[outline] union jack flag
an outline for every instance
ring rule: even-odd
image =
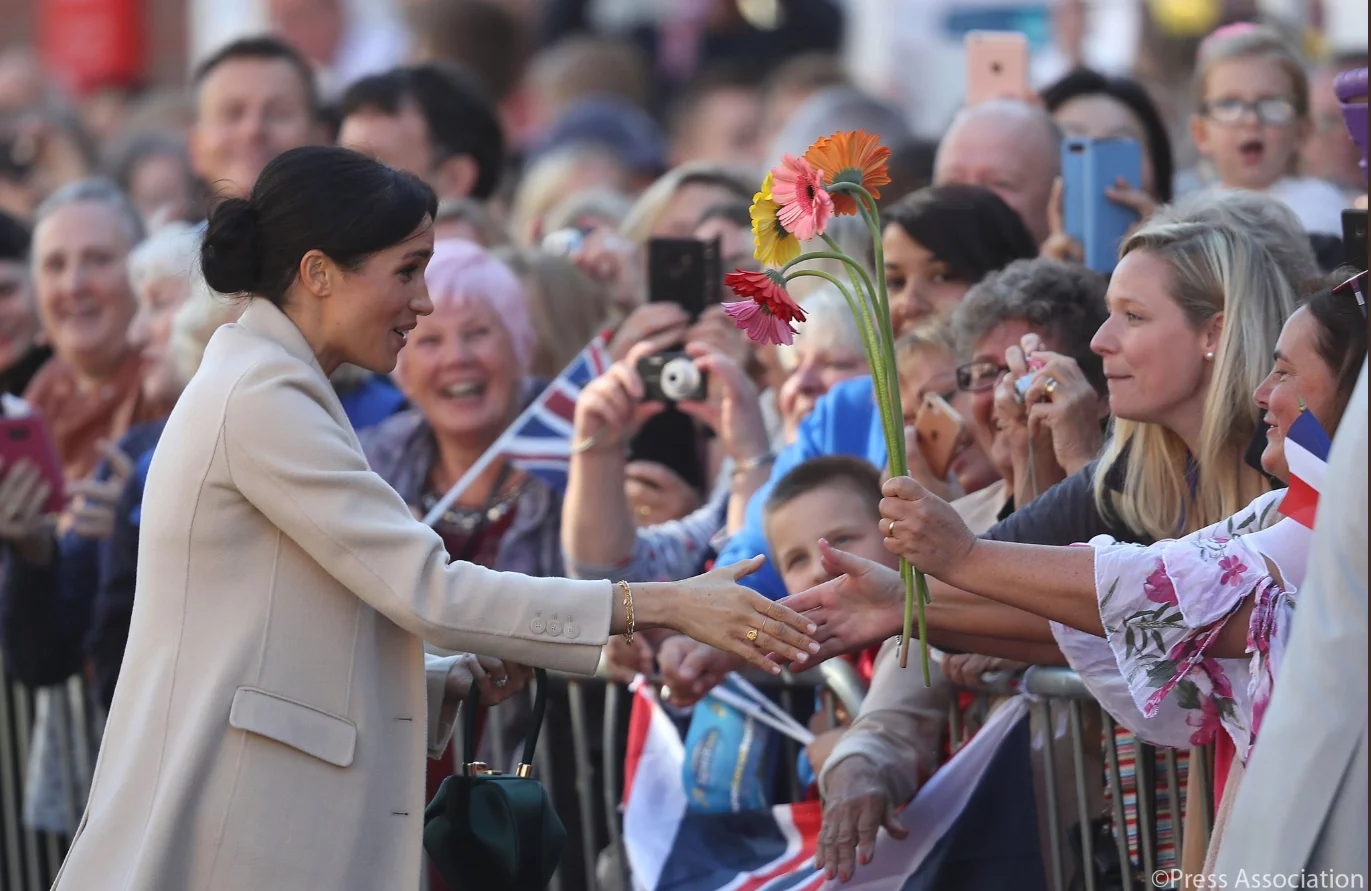
[[[542,479],[559,492],[564,492],[567,486],[575,404],[580,392],[589,382],[607,371],[612,362],[607,346],[610,332],[605,331],[595,337],[518,418],[494,446],[516,466]]]

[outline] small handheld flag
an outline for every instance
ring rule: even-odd
[[[1331,444],[1329,436],[1311,412],[1306,410],[1292,424],[1285,437],[1285,457],[1290,473],[1289,489],[1281,504],[1280,512],[1306,528],[1313,529],[1319,499],[1327,467],[1327,459]]]

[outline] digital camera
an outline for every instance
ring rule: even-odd
[[[639,359],[637,369],[645,388],[645,401],[675,402],[704,400],[707,396],[707,374],[696,367],[692,359],[684,352],[664,352]]]

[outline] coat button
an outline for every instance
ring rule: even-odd
[[[562,630],[562,623],[559,621],[558,614],[554,613],[547,623],[547,632],[549,636],[555,637],[560,635]]]
[[[545,633],[546,623],[541,616],[541,611],[537,611],[534,616],[529,625],[531,631],[535,634],[541,634]]]
[[[574,623],[574,616],[569,615],[562,627],[562,636],[568,640],[575,640],[579,635],[579,626]]]

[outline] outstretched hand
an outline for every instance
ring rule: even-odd
[[[752,666],[777,675],[784,661],[808,663],[818,648],[810,636],[817,629],[814,621],[779,602],[769,600],[759,593],[738,584],[739,580],[761,568],[766,557],[758,556],[719,568],[675,585],[679,602],[673,604],[674,621],[668,625],[695,640],[740,657]],[[772,653],[781,658],[779,662],[771,658]]]
[[[818,627],[812,637],[821,644],[819,651],[804,664],[793,665],[792,670],[799,671],[835,656],[865,648],[899,633],[902,625],[904,587],[897,570],[835,548],[825,540],[820,540],[819,547],[823,567],[833,578],[806,591],[784,598],[779,603],[803,614]]]

